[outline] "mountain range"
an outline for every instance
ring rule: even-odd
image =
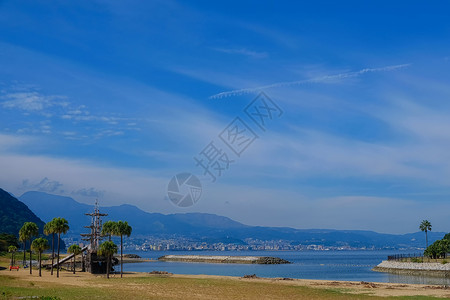
[[[203,213],[193,213],[163,214],[146,212],[132,205],[124,204],[119,206],[101,207],[100,212],[109,214],[104,220],[126,220],[133,227],[133,237],[146,237],[150,236],[165,237],[184,237],[192,240],[215,241],[242,243],[244,239],[249,238],[263,240],[286,240],[299,244],[318,244],[329,246],[374,247],[378,248],[389,247],[396,248],[423,247],[425,243],[425,236],[423,232],[419,232],[401,235],[376,233],[372,231],[351,230],[315,229],[299,229],[284,227],[273,227],[251,226],[237,222],[227,217]],[[73,198],[40,192],[31,191],[24,194],[18,198],[24,203],[43,220],[47,222],[56,216],[64,217],[69,221],[70,227],[69,235],[79,236],[79,234],[88,231],[83,227],[90,224],[90,217],[84,214],[93,211],[94,206],[77,202]],[[444,236],[445,232],[428,232],[428,238],[430,243]]]
[[[24,222],[33,222],[37,224],[39,228],[39,231],[42,235],[44,224],[44,222],[37,216],[23,203],[6,191],[0,188],[0,233],[5,233],[12,234],[18,237],[19,229],[23,226]]]

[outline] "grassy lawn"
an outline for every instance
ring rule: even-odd
[[[313,300],[318,299],[438,299],[431,297],[420,296],[398,297],[378,297],[365,294],[351,294],[352,288],[320,288],[308,286],[300,286],[268,282],[261,282],[257,280],[241,280],[222,278],[191,278],[169,277],[127,277],[121,278],[117,275],[109,279],[81,274],[73,275],[63,270],[59,279],[50,276],[46,270],[43,278],[37,277],[37,273],[30,275],[21,270],[22,275],[18,277],[8,271],[2,270],[0,274],[0,299],[16,299],[20,297],[57,297],[55,299],[186,299],[303,299]],[[0,257],[0,266],[6,267],[10,261],[7,257]]]
[[[377,297],[366,295],[359,295],[349,294],[347,289],[322,289],[300,286],[283,285],[260,282],[243,281],[222,279],[205,279],[162,277],[113,278],[109,279],[99,277],[93,278],[84,286],[76,286],[55,282],[29,281],[2,274],[0,278],[0,299],[13,299],[19,297],[36,297],[50,296],[62,299],[181,299],[437,299],[430,297]]]
[[[11,258],[11,253],[3,252],[1,252],[0,255],[0,261],[3,262],[5,261],[8,264],[8,266]],[[15,253],[15,258],[16,264],[21,264],[23,260],[23,251],[19,251]],[[41,257],[42,260],[46,260],[50,258],[51,256],[51,254],[43,253]],[[38,260],[38,254],[34,253],[32,253],[32,260]],[[29,252],[26,252],[26,261],[29,262],[30,255]]]

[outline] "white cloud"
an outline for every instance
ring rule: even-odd
[[[21,136],[9,135],[0,133],[0,151],[6,152],[7,151],[11,151],[24,146],[29,145],[36,142],[36,139],[32,137],[26,136]]]
[[[0,105],[4,109],[21,111],[28,116],[34,115],[45,116],[45,121],[33,121],[36,119],[28,118],[22,122],[22,127],[15,130],[17,133],[40,134],[48,135],[53,134],[62,134],[65,139],[82,139],[87,137],[94,138],[110,137],[122,135],[127,131],[136,130],[138,122],[142,121],[135,118],[123,117],[119,114],[115,114],[106,112],[97,115],[91,113],[86,105],[75,105],[67,100],[68,98],[64,96],[52,95],[46,95],[35,87],[23,84],[15,85],[9,84],[9,90],[4,90],[0,96]],[[57,122],[61,122],[61,120],[66,122],[65,127],[71,126],[74,130],[60,132],[52,130],[51,121]],[[88,132],[88,134],[73,134],[75,130],[84,131],[84,128],[80,128],[80,123],[101,123]],[[68,135],[67,132],[73,132]]]
[[[212,48],[213,50],[224,53],[231,54],[235,54],[247,56],[253,58],[259,59],[268,57],[268,54],[265,52],[260,52],[249,50],[245,48]]]
[[[61,159],[42,156],[12,154],[2,151],[0,155],[0,170],[8,170],[8,172],[0,172],[0,181],[4,189],[17,195],[28,190],[37,190],[66,195],[70,196],[73,190],[76,200],[83,202],[91,203],[93,194],[108,194],[102,200],[102,205],[119,205],[125,203],[134,204],[141,207],[145,207],[148,211],[170,211],[174,208],[164,200],[165,191],[168,180],[174,172],[155,171],[115,167],[100,166],[93,161],[70,159]]]
[[[434,225],[433,229],[437,231],[448,231],[448,216],[446,212],[450,210],[450,203],[440,203],[440,209],[436,211],[436,206],[405,198],[385,197],[371,197],[363,195],[337,195],[333,197],[309,197],[304,195],[299,191],[291,191],[280,188],[270,188],[266,187],[252,188],[248,186],[218,184],[204,184],[202,197],[192,209],[183,211],[197,211],[225,215],[233,219],[248,225],[259,225],[308,229],[315,228],[319,229],[370,230],[387,233],[406,233],[418,231],[418,222],[425,218],[430,219]]]
[[[92,197],[99,197],[102,205],[119,205],[125,203],[132,204],[150,212],[172,213],[177,212],[205,212],[225,215],[250,225],[285,226],[300,228],[318,228],[363,229],[397,233],[416,231],[417,219],[430,218],[436,226],[436,230],[444,230],[447,218],[446,212],[449,208],[443,203],[437,211],[435,205],[426,205],[422,202],[401,198],[381,197],[368,197],[364,195],[349,195],[336,193],[335,197],[326,198],[322,197],[313,198],[303,195],[299,189],[288,189],[277,186],[256,187],[247,181],[234,184],[228,184],[219,179],[215,184],[203,181],[203,196],[195,206],[185,209],[179,209],[165,199],[168,180],[179,170],[159,169],[155,171],[115,167],[101,166],[92,161],[69,159],[61,159],[39,156],[11,154],[0,152],[0,168],[9,172],[0,172],[0,180],[3,188],[17,195],[27,190],[38,190],[71,196],[79,201],[92,204]],[[25,177],[29,178],[20,186],[16,185]],[[242,175],[233,172],[229,177]],[[26,147],[27,143],[18,143]],[[247,156],[242,161],[252,158]]]
[[[63,184],[57,181],[48,179],[49,178],[45,177],[43,179],[38,182],[32,183],[27,179],[22,180],[22,184],[19,186],[19,190],[23,190],[27,191],[29,190],[33,190],[52,193],[64,193],[64,192],[63,188],[62,190]]]
[[[18,109],[23,111],[30,112],[44,113],[49,108],[57,106],[66,107],[70,104],[66,101],[66,97],[53,95],[54,96],[45,96],[39,93],[34,91],[29,92],[22,92],[8,93],[5,95],[0,96],[4,101],[1,102],[2,107],[8,109]]]
[[[221,98],[235,96],[252,93],[257,93],[261,91],[274,88],[287,87],[307,84],[310,83],[317,83],[332,82],[338,80],[349,78],[357,77],[367,73],[378,72],[383,72],[396,70],[404,68],[409,66],[412,64],[402,64],[398,65],[395,65],[377,68],[366,68],[358,71],[352,72],[343,73],[332,75],[328,75],[304,80],[294,81],[279,82],[262,86],[251,88],[244,88],[220,93],[210,96],[209,99],[219,99]]]
[[[96,189],[92,187],[90,188],[84,188],[74,191],[71,192],[71,194],[76,196],[79,195],[85,197],[89,197],[102,198],[106,192],[107,191],[101,190]]]

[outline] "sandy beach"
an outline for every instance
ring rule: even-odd
[[[99,298],[110,297],[119,299],[125,295],[130,299],[144,298],[167,299],[214,299],[284,299],[288,298],[297,299],[347,299],[359,295],[364,298],[369,295],[377,297],[396,296],[431,296],[443,298],[450,298],[450,289],[442,286],[404,284],[338,281],[270,278],[245,278],[226,276],[196,275],[180,275],[176,274],[160,275],[153,275],[146,273],[129,272],[124,274],[124,278],[120,279],[120,274],[112,274],[109,280],[103,275],[94,275],[80,272],[75,274],[62,270],[60,278],[50,275],[50,271],[43,271],[42,277],[37,277],[38,271],[33,269],[33,275],[30,275],[28,270],[22,269],[18,271],[0,270],[0,286],[10,287],[12,294],[16,288],[25,289],[24,294],[29,295],[31,291],[43,291],[49,288],[53,290],[66,289],[75,291],[62,299],[81,299],[84,293],[91,291],[103,291]]]

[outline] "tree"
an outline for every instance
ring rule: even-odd
[[[72,253],[73,255],[73,274],[75,274],[76,254],[77,255],[79,255],[80,254],[82,249],[81,248],[79,245],[75,244],[72,244],[68,249],[68,253]]]
[[[23,244],[23,265],[25,268],[26,258],[26,246],[27,236],[25,234],[25,230],[21,230],[23,229],[23,226],[19,232],[19,242],[20,240]]]
[[[109,280],[109,272],[110,274],[112,256],[116,253],[117,253],[118,249],[117,245],[115,244],[111,241],[105,241],[100,245],[98,253],[99,254],[107,257],[107,277]]]
[[[442,240],[435,241],[437,242],[437,247],[438,255],[442,258],[446,258],[446,255],[449,251],[450,253],[450,241],[446,239],[442,239]]]
[[[13,245],[10,245],[8,248],[8,252],[11,253],[11,261],[10,265],[13,266],[14,266],[15,262],[15,252],[17,251],[17,247]]]
[[[450,252],[450,241],[446,239],[441,239],[443,240],[438,240],[436,241],[428,247],[427,248],[424,253],[424,256],[427,256],[434,259],[441,258],[445,258],[447,253]]]
[[[16,246],[18,249],[19,245],[18,240],[16,236],[12,234],[4,233],[0,233],[0,252],[3,251],[7,251],[9,246]]]
[[[25,222],[21,229],[20,228],[19,235],[20,239],[24,242],[24,252],[25,250],[26,240],[29,240],[30,244],[30,263],[29,267],[30,271],[30,274],[32,274],[32,260],[31,245],[31,241],[33,237],[38,235],[39,233],[39,229],[37,225],[33,222]],[[25,254],[24,256],[24,262],[25,260]]]
[[[450,240],[450,233],[447,233],[444,237],[443,239],[448,240]]]
[[[423,220],[420,225],[419,227],[421,231],[425,232],[426,238],[426,248],[428,248],[428,241],[427,232],[432,230],[432,226],[430,222],[427,220]]]
[[[123,277],[123,236],[127,236],[128,237],[130,236],[132,231],[132,227],[129,225],[127,221],[123,222],[124,221],[118,221],[115,226],[113,234],[117,236],[120,236],[120,240],[121,244],[120,243],[121,261],[121,277]]]
[[[55,219],[53,219],[45,224],[44,229],[44,234],[47,235],[52,235],[52,242],[51,246],[52,250],[52,254],[51,271],[51,275],[53,275],[53,270],[55,251],[55,245],[54,241],[55,237],[54,222]]]
[[[39,275],[41,278],[41,270],[42,252],[49,248],[49,247],[47,239],[41,237],[34,240],[31,245],[31,249],[36,252],[38,253],[39,267]]]
[[[102,225],[102,229],[101,233],[103,236],[107,236],[109,237],[109,241],[111,241],[111,236],[114,234],[117,223],[113,221],[107,221]]]
[[[437,257],[437,253],[438,253],[437,249],[437,245],[434,243],[432,244],[426,248],[424,252],[424,256],[434,259],[438,258]]]
[[[68,221],[64,218],[58,217],[59,218],[55,218],[52,220],[54,228],[54,232],[58,235],[57,256],[57,276],[59,279],[59,273],[60,265],[59,267],[60,257],[60,246],[61,234],[66,234],[69,229]]]

